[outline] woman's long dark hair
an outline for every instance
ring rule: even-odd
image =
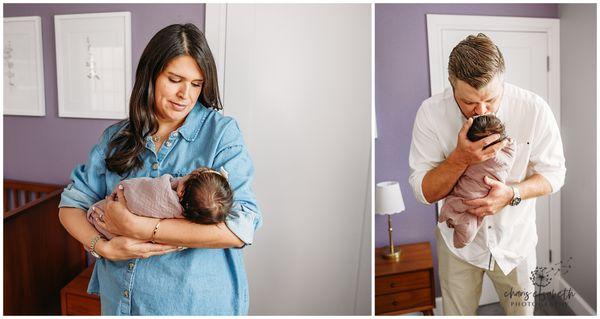
[[[158,76],[172,59],[184,55],[188,55],[195,59],[204,77],[204,81],[199,100],[205,107],[221,110],[222,106],[219,95],[216,67],[212,54],[203,34],[195,25],[189,23],[184,25],[178,24],[167,26],[154,35],[142,53],[136,72],[136,77],[130,100],[129,118],[123,121],[124,127],[113,136],[108,146],[107,157],[105,161],[108,170],[123,175],[141,167],[143,163],[141,155],[145,150],[145,139],[158,131],[158,121],[154,112],[155,108],[154,87]]]

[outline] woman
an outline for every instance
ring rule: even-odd
[[[59,217],[66,230],[98,258],[88,288],[88,292],[100,294],[103,315],[242,315],[248,312],[248,290],[241,250],[236,249],[252,242],[254,232],[263,222],[251,186],[254,169],[237,124],[232,118],[222,116],[216,111],[222,108],[219,97],[215,64],[210,50],[202,33],[192,24],[168,26],[157,33],[150,41],[141,56],[131,97],[129,118],[109,127],[91,151],[87,163],[75,168],[71,176],[72,181],[62,194]],[[161,220],[133,215],[127,208],[121,189],[116,200],[109,197],[105,213],[98,222],[108,231],[121,236],[106,241],[86,219],[85,214],[89,206],[106,196],[124,179],[143,176],[156,177],[167,173],[176,176],[183,176],[199,166],[206,166],[218,169],[222,167],[229,172],[229,181],[234,194],[234,206],[225,223],[214,226],[195,224],[183,219],[171,219]],[[198,248],[180,250],[176,247]]]

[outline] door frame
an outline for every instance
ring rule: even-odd
[[[452,15],[427,14],[427,26],[430,80],[431,95],[443,92],[447,77],[447,68],[444,64],[444,58],[442,54],[442,31],[447,30],[467,30],[496,31],[532,32],[544,33],[548,35],[548,102],[556,119],[558,126],[561,127],[560,82],[560,19],[548,18],[534,18],[512,17],[486,16]],[[554,257],[553,263],[561,259],[561,230],[560,226],[561,212],[560,191],[554,194],[549,195],[550,248]],[[555,278],[553,282],[558,282],[560,278]]]
[[[226,40],[227,18],[227,4],[214,4],[205,4],[205,36],[214,58],[217,68],[219,91],[221,102],[225,105],[225,96],[224,92],[225,74]]]

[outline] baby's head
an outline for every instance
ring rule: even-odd
[[[478,141],[484,138],[493,134],[499,134],[500,138],[491,144],[494,144],[499,142],[506,138],[505,128],[503,123],[496,116],[492,114],[478,116],[473,118],[473,122],[470,128],[467,133],[467,138],[473,142]]]
[[[185,218],[195,223],[202,224],[216,224],[225,221],[226,217],[230,211],[233,203],[233,193],[225,176],[218,172],[206,167],[202,167],[193,171],[183,179],[178,188],[178,194],[180,197],[180,202],[183,207],[183,214]]]

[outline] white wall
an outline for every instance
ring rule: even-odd
[[[561,220],[562,227],[561,234],[561,259],[566,262],[570,257],[572,268],[562,276],[568,283],[592,308],[596,309],[596,276],[597,272],[596,263],[597,248],[596,243],[596,133],[597,124],[596,119],[597,106],[596,93],[596,4],[560,4],[559,11],[561,30],[561,93],[562,117],[561,130],[566,160],[567,171],[565,185],[562,189],[561,206],[562,213]]]
[[[208,4],[207,9],[207,36],[215,54],[222,62],[224,102],[224,113],[238,119],[256,169],[256,178],[253,186],[264,217],[263,227],[257,232],[254,245],[244,248],[250,291],[250,315],[369,315],[371,311],[371,258],[371,223],[369,186],[371,115],[371,12],[369,4],[301,5],[260,5],[231,4],[226,7]],[[212,32],[220,27],[226,27],[226,32]]]

